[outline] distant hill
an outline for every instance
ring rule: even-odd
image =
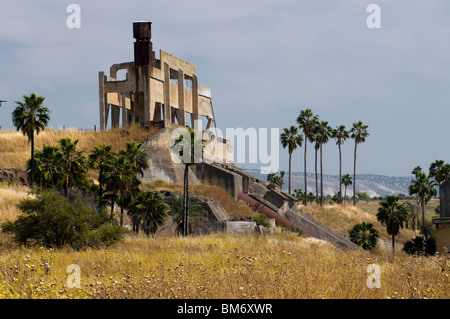
[[[370,174],[356,174],[356,192],[366,192],[371,197],[390,195],[408,194],[408,188],[411,181],[411,177],[398,177]],[[339,189],[339,175],[323,175],[323,185],[324,195],[334,195]],[[301,172],[293,172],[291,178],[291,190],[300,188],[300,189],[304,190],[304,174]],[[307,178],[308,192],[311,192],[315,193],[315,173],[307,173]],[[259,169],[243,169],[248,173],[263,180],[267,180],[267,174],[260,174]],[[288,176],[286,172],[284,180],[283,190],[287,190],[288,184]],[[353,196],[353,187],[351,184],[347,189],[347,196]],[[320,173],[318,177],[319,187],[319,194],[320,192]],[[341,191],[344,192],[344,186]]]

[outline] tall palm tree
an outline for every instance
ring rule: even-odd
[[[323,151],[322,153],[323,145],[328,142],[332,132],[332,128],[329,126],[327,121],[321,121],[317,126],[317,132],[316,132],[319,145],[320,149],[320,184],[321,192],[320,205],[323,206]]]
[[[437,182],[423,172],[419,172],[416,178],[411,181],[411,185],[409,187],[409,195],[418,195],[418,202],[421,206],[422,210],[422,230],[424,234],[425,240],[425,245],[428,241],[428,236],[425,221],[425,207],[431,198],[436,196],[437,192],[436,187],[438,186]]]
[[[336,145],[338,145],[339,155],[339,203],[343,202],[342,201],[342,161],[341,150],[341,146],[349,137],[349,133],[346,129],[345,125],[338,125],[332,132],[332,138],[336,139]]]
[[[50,120],[50,112],[48,108],[43,106],[45,98],[32,93],[30,96],[23,95],[24,101],[14,101],[18,105],[12,113],[12,120],[14,125],[18,131],[22,131],[23,135],[27,135],[28,139],[28,142],[31,142],[31,185],[34,185],[34,172],[35,168],[34,157],[34,134],[38,135],[42,131],[44,131]]]
[[[319,144],[317,129],[318,131],[318,122],[316,121],[313,128],[311,133],[308,139],[310,143],[314,144],[315,160],[315,188],[316,194],[315,196],[317,205],[319,202],[319,193],[318,188],[319,190],[318,173],[318,155],[320,148],[320,142]]]
[[[131,141],[126,143],[126,149],[121,151],[120,154],[124,155],[132,166],[135,173],[140,173],[142,177],[144,174],[144,169],[149,167],[147,159],[147,149],[141,149],[142,143],[136,143],[135,141]]]
[[[352,179],[351,175],[347,173],[348,174],[343,175],[341,183],[342,184],[344,185],[344,204],[345,202],[346,194],[346,190],[348,186],[352,184]]]
[[[306,141],[309,139],[313,128],[319,117],[313,115],[312,109],[306,109],[301,111],[296,121],[300,129],[302,129],[305,140],[304,146],[304,178],[305,190],[305,194],[308,193],[307,186],[307,167],[306,163],[307,145]],[[307,200],[305,195],[304,205],[307,206]]]
[[[70,138],[67,137],[60,140],[60,148],[62,153],[63,171],[64,183],[63,181],[64,191],[65,195],[67,196],[70,189],[74,184],[83,185],[86,183],[86,174],[88,167],[87,157],[84,154],[84,150],[78,150],[77,147],[79,140],[72,141]]]
[[[164,203],[162,196],[157,194],[153,191],[144,191],[140,192],[131,206],[129,212],[129,214],[133,221],[133,229],[138,232],[140,223],[143,222],[143,230],[148,237],[151,233],[155,233],[158,227],[163,224],[165,220],[168,215],[169,210],[169,206]]]
[[[284,148],[288,148],[289,159],[288,180],[288,193],[291,194],[291,158],[293,151],[297,149],[297,147],[301,147],[303,142],[303,137],[302,135],[298,133],[298,129],[296,126],[292,126],[289,128],[284,128],[283,132],[280,137],[282,146]]]
[[[190,128],[186,128],[187,132],[179,137],[174,143],[180,147],[179,154],[183,161],[185,165],[184,176],[184,206],[183,235],[186,236],[188,235],[189,209],[189,180],[188,176],[189,170],[189,166],[199,163],[203,160],[203,153],[206,141],[202,137],[202,133]],[[185,150],[187,153],[186,155]]]
[[[103,192],[104,180],[104,173],[105,163],[112,160],[115,154],[112,150],[112,145],[107,144],[103,143],[99,147],[95,146],[94,147],[89,155],[88,159],[89,167],[95,169],[99,169],[99,174],[98,178],[99,186],[99,199],[98,204],[100,208],[102,205]]]
[[[447,182],[450,178],[450,165],[442,160],[435,160],[435,162],[431,163],[429,169],[429,176],[433,178],[434,178],[440,188],[445,182]]]
[[[400,228],[404,228],[404,225],[408,218],[408,214],[406,206],[402,203],[399,202],[399,197],[394,195],[387,195],[385,201],[380,202],[380,206],[378,209],[377,217],[378,221],[385,225],[386,225],[387,233],[392,236],[392,248],[394,254],[395,248],[395,236],[399,234]]]
[[[411,173],[412,174],[413,174],[416,180],[417,180],[422,172],[422,168],[419,166],[415,166]],[[419,203],[419,198],[417,195],[416,206],[416,217],[415,219],[417,227],[418,225],[419,213],[420,201]]]
[[[367,130],[368,126],[362,123],[362,121],[357,121],[359,122],[353,123],[352,129],[350,131],[352,140],[353,138],[355,142],[354,153],[354,163],[353,184],[353,205],[357,204],[356,203],[356,159],[357,145],[361,143],[364,143],[366,138],[370,135],[369,134]]]

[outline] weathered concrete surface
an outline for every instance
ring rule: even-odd
[[[141,179],[142,182],[151,182],[157,180],[162,180],[170,183],[183,184],[185,165],[182,163],[177,163],[172,160],[171,151],[173,143],[174,143],[171,138],[172,132],[174,128],[166,127],[159,131],[147,141],[143,143],[142,148],[147,149],[147,157],[149,168],[144,171],[144,175]],[[189,184],[199,184],[200,182],[194,173],[189,168]]]
[[[325,240],[330,242],[342,249],[346,250],[351,249],[360,249],[359,247],[344,236],[330,229],[317,221],[310,216],[304,213],[297,208],[298,202],[291,196],[273,189],[271,189],[260,183],[252,183],[249,188],[249,196],[250,196],[264,205],[277,212],[282,216],[300,227],[307,234],[319,239]]]
[[[184,180],[185,163],[176,163],[172,158],[171,154],[174,141],[171,134],[180,126],[172,125],[168,125],[160,130],[141,146],[148,151],[147,159],[150,167],[144,171],[144,175],[141,179],[142,182],[151,182],[157,180],[163,180],[170,183],[183,184]],[[205,183],[223,188],[233,197],[237,199],[237,193],[243,189],[244,182],[242,176],[217,164],[201,163],[189,166],[189,184],[196,184]],[[214,160],[214,157],[211,155],[210,159]]]
[[[257,227],[255,222],[239,221],[228,221],[224,223],[224,233],[229,234],[250,234],[254,233],[258,229],[255,227]]]

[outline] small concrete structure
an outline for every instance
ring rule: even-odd
[[[100,117],[100,130],[106,130],[109,118],[111,114],[111,128],[117,128],[122,122],[122,128],[134,123],[140,123],[144,125],[150,122],[174,123],[183,126],[188,126],[198,129],[211,129],[212,124],[216,125],[210,90],[199,84],[196,72],[196,66],[160,49],[160,59],[156,58],[151,39],[151,22],[133,22],[133,35],[136,41],[134,45],[134,61],[115,64],[110,67],[110,75],[106,76],[103,71],[99,72],[99,95]],[[202,116],[206,121],[206,128],[196,127],[196,120],[202,120]],[[126,79],[118,80],[117,75],[120,70],[126,70]],[[185,118],[190,114],[191,123]]]
[[[433,218],[432,221],[436,227],[436,251],[442,254],[445,250],[450,251],[450,181],[440,186],[439,190],[440,204],[440,217]]]

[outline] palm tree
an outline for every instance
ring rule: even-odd
[[[116,155],[111,160],[104,162],[104,180],[107,191],[111,200],[111,218],[113,217],[114,211],[114,206],[116,202],[120,201],[119,203],[121,210],[120,224],[123,225],[123,210],[127,199],[127,193],[131,193],[131,191],[138,183],[135,172],[133,171],[133,167],[124,155]]]
[[[102,205],[103,192],[104,180],[104,167],[106,162],[112,160],[115,154],[112,150],[112,145],[106,144],[101,144],[99,147],[95,146],[91,152],[88,158],[89,167],[95,169],[99,169],[99,174],[98,178],[99,186],[99,200],[98,204],[100,208]]]
[[[170,208],[169,214],[173,215],[173,217],[178,226],[177,225],[177,229],[178,233],[183,233],[184,229],[184,209],[185,205],[184,200],[184,194],[178,194],[168,199],[168,204]],[[188,203],[189,219],[193,217],[204,217],[208,214],[201,205],[197,197],[189,195],[188,199]]]
[[[345,185],[344,186],[344,204],[345,202],[346,194],[346,190],[348,186],[352,184],[352,179],[351,175],[347,173],[342,178],[341,184]]]
[[[63,154],[58,148],[54,146],[44,145],[42,151],[36,151],[34,155],[35,165],[35,181],[37,178],[40,187],[50,187],[54,188],[63,175],[62,170],[62,166]],[[27,164],[28,170],[31,171],[31,160],[29,160]]]
[[[412,174],[413,174],[416,180],[417,180],[422,172],[422,168],[419,166],[415,166],[411,173]],[[419,209],[420,205],[419,201],[419,197],[417,195],[416,206],[416,219],[415,217],[416,224],[418,227]]]
[[[144,191],[140,192],[131,206],[128,213],[133,221],[133,230],[138,233],[140,224],[143,223],[143,230],[148,237],[151,233],[155,233],[158,227],[163,224],[165,220],[168,215],[169,210],[169,206],[164,203],[163,197],[150,190],[151,191]]]
[[[378,241],[379,235],[378,230],[374,228],[372,223],[363,222],[355,225],[349,233],[351,241],[361,247],[365,250],[369,250],[374,249]]]
[[[311,133],[308,139],[310,142],[314,144],[315,158],[315,187],[316,195],[315,193],[316,203],[319,203],[319,194],[318,187],[319,189],[318,176],[318,153],[320,149],[320,144],[318,140],[318,134],[317,132],[318,128],[318,124],[319,123],[315,122]]]
[[[411,222],[411,226],[413,231],[417,230],[416,229],[417,219],[417,205],[412,202],[408,201],[404,203],[406,207],[408,212],[408,220],[406,224],[406,228],[408,228],[409,224],[409,222]]]
[[[140,142],[139,144],[134,141],[126,142],[126,149],[121,151],[120,154],[124,155],[132,166],[135,173],[140,173],[142,177],[144,174],[144,170],[149,167],[147,159],[147,149],[141,149],[142,144]]]
[[[280,183],[281,181],[280,186],[280,191],[282,191],[282,186],[284,183],[284,181],[285,171],[280,171]]]
[[[395,248],[395,236],[399,234],[400,228],[404,228],[404,225],[408,218],[408,214],[407,209],[405,205],[399,202],[399,197],[394,195],[387,195],[385,201],[380,202],[380,206],[378,209],[377,217],[378,221],[385,225],[386,225],[387,233],[392,235],[392,248],[394,254]]]
[[[446,163],[445,164],[443,160],[437,160],[431,164],[429,168],[429,176],[435,179],[435,180],[440,188],[444,183],[448,181],[450,177],[450,165]]]
[[[418,172],[416,178],[411,181],[411,185],[409,187],[409,195],[417,195],[418,199],[418,203],[421,205],[422,211],[422,230],[424,234],[425,240],[425,245],[428,241],[428,236],[425,221],[425,206],[429,201],[433,197],[437,195],[436,187],[438,186],[437,182],[429,176],[422,172]]]
[[[300,201],[302,201],[304,196],[304,194],[302,190],[300,189],[294,189],[294,193],[292,195],[298,199]]]
[[[369,135],[368,131],[367,130],[368,126],[363,124],[362,121],[358,121],[360,122],[353,123],[352,129],[350,131],[352,140],[353,138],[355,142],[354,153],[354,164],[353,185],[353,205],[357,204],[356,203],[356,157],[357,145],[361,143],[365,142],[365,140]]]
[[[70,138],[67,137],[60,140],[60,147],[62,154],[63,171],[63,175],[64,183],[63,181],[64,191],[65,195],[67,196],[70,189],[74,184],[83,185],[86,183],[86,174],[88,167],[87,159],[85,155],[83,150],[77,150],[77,145],[79,140],[72,141]]]
[[[44,97],[38,96],[33,92],[30,96],[24,95],[23,94],[24,102],[16,101],[14,102],[18,105],[12,113],[12,120],[15,127],[28,137],[28,142],[31,142],[31,185],[34,184],[35,167],[34,158],[34,133],[38,134],[45,129],[50,120],[50,112],[48,108],[43,106]]]
[[[199,132],[191,128],[186,128],[186,134],[180,135],[180,137],[176,140],[175,144],[180,146],[179,153],[180,156],[185,165],[184,176],[184,210],[183,235],[187,236],[188,232],[189,210],[189,205],[188,201],[189,197],[189,181],[188,176],[189,170],[189,166],[202,161],[203,157],[203,153],[206,141],[202,138],[202,134]]]
[[[307,192],[307,167],[306,163],[307,145],[306,141],[309,139],[312,132],[312,130],[315,124],[313,123],[317,122],[317,116],[314,116],[312,110],[310,109],[304,109],[306,110],[302,110],[297,118],[297,125],[298,123],[300,129],[302,129],[305,140],[304,147],[305,145],[304,152],[304,177],[305,191],[305,195]],[[306,207],[307,205],[307,196],[305,196],[305,200],[304,203]]]
[[[349,133],[346,129],[345,125],[338,125],[332,132],[332,138],[336,139],[336,145],[338,145],[339,155],[339,203],[343,202],[342,201],[342,195],[341,197],[342,191],[342,163],[341,150],[341,146],[349,137]]]
[[[323,145],[327,143],[331,135],[332,131],[331,127],[329,126],[327,121],[321,121],[317,126],[317,140],[319,144],[320,150],[320,168],[321,182],[320,180],[321,188],[321,192],[320,205],[323,206],[323,155],[322,148],[323,150]]]

